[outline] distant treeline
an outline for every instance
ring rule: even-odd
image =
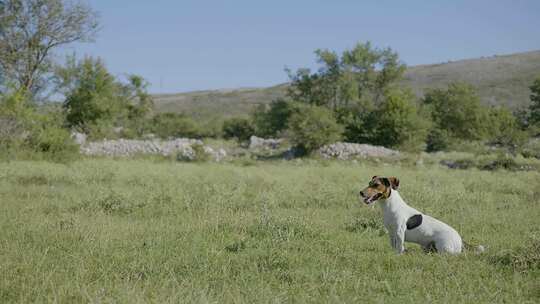
[[[325,144],[337,141],[368,143],[410,151],[459,150],[471,143],[490,144],[505,148],[511,152],[539,156],[540,152],[525,152],[522,147],[540,132],[540,77],[530,86],[531,106],[514,113],[504,107],[490,107],[482,105],[474,87],[466,83],[453,83],[444,89],[428,89],[420,100],[409,89],[398,85],[406,69],[396,52],[389,48],[381,49],[363,42],[341,54],[328,50],[315,50],[320,67],[315,73],[306,68],[288,72],[291,82],[285,98],[260,106],[248,116],[202,123],[184,114],[172,113],[155,113],[153,101],[147,91],[148,83],[140,76],[130,75],[122,79],[113,76],[100,58],[68,56],[63,64],[53,60],[54,49],[70,43],[91,41],[99,28],[97,14],[87,5],[60,0],[9,0],[0,2],[0,87],[0,155],[5,158],[36,156],[65,161],[77,154],[77,147],[70,136],[73,131],[85,133],[90,140],[118,138],[138,138],[151,134],[157,137],[230,138],[245,142],[251,135],[287,138],[301,153],[307,153]]]

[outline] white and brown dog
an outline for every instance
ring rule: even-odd
[[[461,237],[457,231],[448,225],[411,207],[404,202],[397,190],[399,186],[399,180],[395,177],[382,177],[374,176],[367,187],[359,193],[362,201],[369,205],[378,201],[383,211],[384,225],[389,232],[391,245],[399,255],[405,251],[404,244],[405,241],[420,244],[426,252],[435,251],[441,253],[457,254],[461,253],[464,245],[467,247],[471,246],[463,242]],[[484,250],[482,246],[478,246],[474,248],[480,253]]]

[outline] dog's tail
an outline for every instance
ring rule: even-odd
[[[476,253],[476,254],[480,254],[486,251],[486,250],[485,246],[478,244],[474,244],[463,241],[464,249],[468,251],[472,251]]]

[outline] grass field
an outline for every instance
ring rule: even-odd
[[[83,160],[68,165],[34,162],[0,163],[0,302],[121,303],[155,302],[160,303],[194,302],[199,303],[334,303],[539,303],[540,295],[540,173],[534,172],[451,170],[436,166],[424,168],[316,161],[255,163],[250,166],[227,164],[191,164],[146,160]],[[373,175],[395,175],[401,179],[401,194],[411,205],[454,226],[465,239],[486,245],[489,249],[482,255],[468,253],[458,256],[424,254],[417,245],[406,244],[409,252],[400,256],[394,254],[382,226],[381,210],[358,203],[356,194]]]

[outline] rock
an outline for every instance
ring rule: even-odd
[[[87,135],[83,133],[75,131],[72,131],[71,133],[71,137],[77,144],[82,145],[86,143]]]
[[[223,160],[227,154],[225,150],[221,149],[215,151],[211,148],[203,145],[203,141],[195,139],[178,138],[169,141],[153,140],[128,140],[124,139],[114,140],[105,140],[97,142],[90,142],[81,146],[80,153],[87,155],[95,155],[121,157],[127,157],[139,154],[150,154],[166,156],[175,155],[178,159],[189,160],[195,160],[196,154],[192,147],[194,145],[199,145],[203,146],[204,151],[210,155],[214,160],[219,161]]]
[[[364,158],[371,157],[387,157],[398,156],[400,152],[380,146],[375,146],[367,144],[346,143],[342,142],[339,142],[334,144],[324,146],[319,149],[319,154],[324,158],[334,158],[346,160],[352,157],[360,157]]]
[[[249,149],[266,149],[273,150],[278,149],[283,140],[281,139],[271,139],[273,138],[266,139],[262,138],[252,135],[250,138]]]

